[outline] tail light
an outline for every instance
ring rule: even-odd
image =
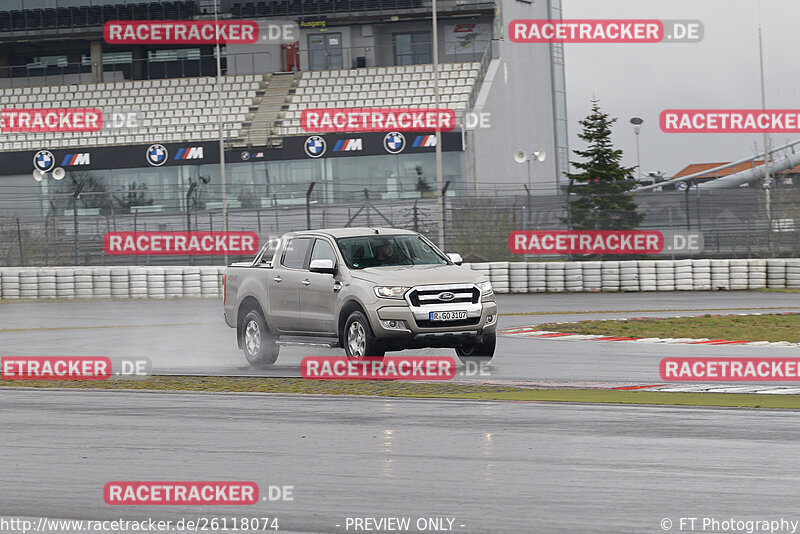
[[[226,286],[226,275],[223,275],[222,279],[223,299],[223,304],[227,303],[226,302],[227,291]]]

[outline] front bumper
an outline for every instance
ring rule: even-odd
[[[477,303],[437,304],[418,308],[401,305],[381,306],[368,313],[373,331],[377,338],[384,342],[388,350],[401,350],[405,348],[440,347],[453,347],[468,343],[481,342],[484,335],[496,332],[497,318],[497,304],[493,301],[483,301]],[[467,310],[467,320],[432,322],[428,320],[430,311],[458,311]],[[403,321],[404,327],[389,328],[383,322],[383,321]],[[487,324],[490,315],[494,318],[492,322]]]

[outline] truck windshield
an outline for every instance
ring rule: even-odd
[[[448,260],[444,257],[419,235],[371,235],[357,237],[341,238],[336,241],[348,267],[355,269],[361,269],[371,267],[423,265],[438,264],[449,264]]]

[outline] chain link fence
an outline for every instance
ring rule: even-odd
[[[77,200],[70,192],[51,192],[46,195],[13,195],[13,208],[0,209],[0,266],[113,265],[221,265],[226,259],[221,256],[108,256],[103,249],[103,236],[110,231],[224,231],[222,200],[216,190],[204,190],[201,184],[188,198],[185,189],[175,188],[158,192],[165,201],[156,207],[143,191],[127,189],[111,191],[86,187]],[[704,250],[692,258],[759,258],[800,256],[800,189],[788,187],[774,190],[768,207],[761,189],[699,190],[635,194],[638,212],[645,217],[637,229],[695,233],[703,234]],[[393,194],[380,188],[336,182],[337,195],[331,197],[319,182],[306,198],[310,183],[295,184],[282,193],[279,187],[269,196],[243,192],[228,197],[227,230],[257,232],[261,242],[289,231],[347,226],[392,227],[416,230],[436,240],[438,232],[438,198],[430,188]],[[517,185],[497,184],[490,188],[471,190],[464,186],[450,188],[444,199],[445,250],[462,254],[466,261],[553,261],[576,258],[548,255],[520,255],[509,252],[508,233],[519,230],[569,230],[565,195],[549,195]],[[0,194],[7,200],[12,193],[0,186]],[[44,215],[26,216],[35,208]],[[228,262],[250,259],[228,256]],[[619,213],[604,218],[612,221]]]

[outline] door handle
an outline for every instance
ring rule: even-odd
[[[306,279],[301,282],[304,286],[306,286],[310,285],[311,282],[307,279]]]
[[[280,283],[282,280],[281,276],[276,276],[272,279],[277,283]]]

